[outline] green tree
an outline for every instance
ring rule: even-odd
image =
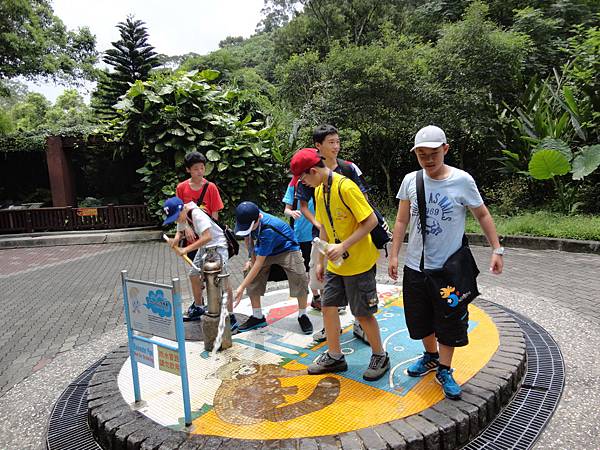
[[[185,177],[182,161],[185,153],[196,150],[204,152],[208,160],[205,174],[222,186],[226,207],[230,208],[243,198],[259,200],[263,205],[271,199],[272,184],[278,180],[277,172],[272,170],[271,147],[271,129],[265,125],[261,112],[247,112],[237,90],[223,88],[214,82],[220,76],[216,71],[178,73],[144,82],[137,80],[117,105],[119,117],[110,133],[121,143],[125,152],[141,152],[146,162],[139,171],[146,186],[145,193],[150,208],[159,216],[162,212],[161,206],[165,197],[174,195],[176,183]]]
[[[17,103],[12,110],[12,115],[15,125],[15,129],[19,131],[32,131],[42,127],[45,123],[45,116],[52,104],[40,93],[32,92],[27,94],[23,102]]]
[[[452,143],[451,158],[460,167],[465,167],[484,178],[486,160],[495,153],[494,133],[497,105],[503,102],[512,103],[518,96],[523,84],[521,73],[530,42],[526,35],[502,30],[487,18],[488,6],[477,0],[469,6],[462,20],[445,26],[441,37],[426,61],[430,78],[429,83],[424,90],[429,105],[423,116],[425,121],[435,123],[444,128]]]
[[[103,61],[113,68],[112,72],[102,72],[99,76],[97,90],[93,93],[92,105],[97,115],[102,119],[110,119],[115,117],[116,113],[113,107],[136,80],[147,80],[152,69],[159,66],[160,62],[154,49],[148,42],[149,35],[144,22],[130,16],[123,22],[119,22],[118,27],[120,34],[120,39],[112,43],[112,48],[106,51],[103,57]]]
[[[81,78],[92,78],[93,66],[97,60],[97,53],[95,49],[95,38],[86,27],[75,31],[67,30],[61,20],[54,15],[50,2],[46,0],[3,0],[0,5],[0,88],[6,80],[21,76],[29,79],[39,77],[57,80],[74,81]]]
[[[85,102],[81,95],[74,89],[67,89],[57,98],[55,104],[47,110],[44,119],[46,128],[52,131],[58,132],[67,128],[82,128],[90,125],[93,122],[91,108]]]
[[[588,133],[590,142],[598,142],[600,138],[600,81],[598,75],[600,71],[600,27],[596,26],[590,27],[577,26],[573,37],[569,39],[567,51],[571,61],[565,68],[565,76],[567,80],[574,88],[574,98],[578,100],[579,107],[574,107],[574,103],[568,102],[571,111],[577,115],[583,129]],[[600,14],[596,17],[600,19]]]

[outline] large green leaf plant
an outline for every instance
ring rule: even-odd
[[[528,175],[537,180],[551,180],[555,187],[562,212],[571,213],[575,212],[580,204],[575,201],[578,190],[579,182],[596,170],[600,165],[600,144],[584,146],[574,153],[566,142],[558,139],[546,138],[534,149],[528,167]],[[565,180],[567,174],[571,174],[571,180]]]
[[[136,81],[115,106],[120,115],[113,125],[114,134],[127,151],[140,151],[145,157],[146,163],[138,170],[146,187],[144,193],[150,209],[160,217],[164,199],[175,194],[175,185],[186,177],[183,161],[185,154],[192,151],[200,151],[207,156],[206,175],[219,186],[226,209],[230,211],[238,201],[245,199],[267,200],[273,164],[270,150],[272,134],[271,128],[264,123],[262,112],[248,110],[247,104],[239,103],[240,91],[223,87],[215,83],[220,73],[211,69],[200,72],[184,72],[160,77],[147,81]]]

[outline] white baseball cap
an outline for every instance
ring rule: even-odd
[[[414,145],[410,151],[412,151],[416,148],[419,147],[436,148],[442,145],[447,143],[446,137],[444,131],[440,128],[434,125],[430,125],[420,129],[416,134],[414,140]]]

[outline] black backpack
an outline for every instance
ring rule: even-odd
[[[373,243],[377,249],[385,249],[387,257],[387,250],[386,245],[391,239],[391,234],[389,231],[389,227],[385,219],[381,213],[374,207],[368,199],[367,200],[368,202],[373,209],[379,223],[372,229],[370,233]],[[338,193],[341,200],[345,207],[351,212],[351,210],[344,200],[341,191],[341,184],[344,180],[343,178],[338,185]]]
[[[369,191],[369,186],[366,180],[363,175],[358,175],[353,167],[351,162],[337,158],[337,163],[340,169],[342,175],[349,179],[353,181],[356,177],[360,181],[363,186],[365,190],[364,194]]]

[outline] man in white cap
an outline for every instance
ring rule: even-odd
[[[481,197],[473,178],[465,171],[446,165],[444,159],[449,149],[444,131],[437,126],[429,125],[417,131],[412,148],[422,169],[422,177],[425,195],[425,225],[420,222],[417,198],[417,182],[421,177],[420,170],[406,175],[397,194],[399,205],[393,235],[392,246],[389,257],[388,274],[394,280],[398,280],[398,254],[409,223],[410,229],[403,273],[403,298],[406,321],[410,338],[422,340],[425,351],[422,357],[408,367],[407,374],[415,378],[436,370],[436,381],[441,385],[446,398],[460,399],[462,389],[454,379],[451,365],[454,348],[468,345],[468,305],[457,302],[451,315],[445,310],[446,304],[432,294],[422,270],[433,270],[442,268],[447,259],[462,246],[465,229],[466,212],[468,208],[478,221],[492,249],[490,265],[490,271],[495,274],[502,273],[504,249],[500,244],[493,220]],[[424,249],[422,235],[426,236]],[[422,266],[420,259],[424,255]]]

